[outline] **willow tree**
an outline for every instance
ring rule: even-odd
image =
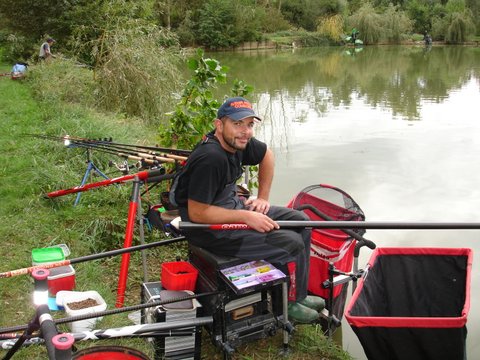
[[[390,4],[386,10],[382,18],[383,26],[384,30],[383,33],[383,37],[390,43],[396,44],[400,43],[403,35],[408,33],[412,31],[413,27],[413,21],[409,19],[409,18],[405,12],[400,10],[399,6],[395,6]]]
[[[470,15],[468,11],[461,13],[454,13],[451,17],[451,21],[447,29],[446,37],[445,38],[447,42],[452,44],[465,42],[468,38],[468,36],[474,32],[474,24]]]
[[[367,2],[356,12],[353,15],[349,17],[348,22],[349,24],[359,30],[361,38],[365,44],[374,44],[378,42],[384,33],[383,23],[382,16],[376,12],[373,6],[370,2]]]

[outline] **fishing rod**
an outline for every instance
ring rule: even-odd
[[[132,151],[128,152],[120,152],[115,149],[106,147],[98,146],[96,145],[94,146],[81,143],[74,143],[68,147],[76,147],[85,148],[88,150],[95,150],[107,153],[128,159],[138,161],[142,163],[143,168],[145,163],[152,165],[158,165],[166,162],[170,163],[174,163],[176,160],[172,158],[161,157],[157,157],[153,155],[145,154],[141,155],[138,153]]]
[[[59,137],[56,136],[46,135],[30,134],[29,136],[46,139],[60,141],[64,142],[73,141],[89,143],[106,144],[116,145],[126,147],[130,147],[137,148],[159,152],[163,152],[175,155],[185,156],[189,157],[191,150],[167,148],[156,146],[151,146],[137,145],[121,143],[113,142],[112,138],[106,139],[101,139],[97,140],[93,139],[83,138],[67,135]]]
[[[80,333],[70,333],[73,337],[75,342],[93,340],[102,340],[106,339],[130,337],[175,336],[190,336],[195,333],[194,327],[210,325],[213,321],[213,317],[202,317],[189,320],[183,320],[171,321],[167,323],[158,323],[138,325],[134,325],[117,328],[103,329],[98,329],[91,331],[84,331]],[[32,336],[27,339],[21,346],[40,345],[46,343],[42,337]],[[8,339],[6,340],[0,340],[0,349],[8,349],[12,348],[17,339]]]
[[[410,229],[427,230],[442,230],[446,229],[457,230],[476,230],[480,229],[480,222],[412,222],[378,221],[275,221],[283,229],[305,228],[310,229],[322,228],[327,229],[393,229],[406,230]],[[211,224],[203,224],[179,221],[177,228],[181,230],[210,229],[208,230],[248,230],[253,228],[248,225],[243,223]]]
[[[177,161],[185,161],[188,157],[176,155],[163,153],[159,154],[152,152],[141,152],[135,149],[113,145],[108,145],[100,143],[89,143],[83,142],[71,141],[71,145],[68,147],[73,147],[74,146],[88,148],[96,150],[110,153],[124,157],[125,155],[129,155],[137,157],[141,159],[148,158],[153,161],[160,162],[166,162],[173,163]]]
[[[7,278],[31,273],[38,269],[47,269],[76,264],[78,263],[95,260],[99,259],[137,251],[152,248],[158,246],[168,245],[186,240],[184,236],[140,245],[133,246],[126,248],[118,249],[100,253],[88,255],[72,259],[32,266],[4,272],[0,273],[0,278]]]
[[[110,141],[94,141],[96,142],[88,141],[70,140],[70,144],[89,146],[97,148],[107,148],[114,149],[126,152],[141,154],[142,156],[159,157],[168,158],[177,160],[181,161],[185,161],[188,157],[170,153],[162,152],[158,152],[151,150],[149,150],[139,146],[133,145],[114,143]]]
[[[173,303],[182,301],[198,299],[204,297],[208,297],[224,293],[224,291],[211,291],[213,292],[208,292],[183,296],[166,300],[159,300],[150,302],[143,304],[134,305],[122,308],[102,311],[58,319],[54,319],[53,321],[56,325],[68,323],[76,321],[92,319],[99,317],[114,315],[127,312],[132,312],[152,307],[156,307]],[[16,326],[0,328],[0,334],[7,334],[22,331],[27,329],[28,325],[18,325]]]
[[[139,172],[135,174],[130,174],[115,178],[103,180],[98,182],[83,185],[67,189],[58,190],[45,194],[44,197],[49,198],[53,198],[75,193],[83,192],[94,188],[112,185],[112,184],[123,183],[134,180],[136,176],[141,181],[145,181],[149,182],[166,180],[174,177],[174,174],[165,174],[163,169],[155,169],[157,170],[143,171]]]

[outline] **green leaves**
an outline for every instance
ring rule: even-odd
[[[193,71],[193,75],[186,85],[183,91],[182,96],[175,107],[175,110],[167,114],[171,117],[170,124],[160,126],[160,137],[163,145],[168,146],[176,146],[179,148],[189,149],[193,148],[195,144],[199,142],[203,135],[207,133],[213,129],[213,121],[216,117],[217,110],[222,103],[214,98],[213,91],[217,84],[223,84],[227,82],[227,77],[228,67],[221,65],[218,60],[211,58],[205,58],[203,50],[198,49],[195,58],[189,59],[187,63],[188,68]],[[246,84],[243,81],[235,80],[231,91],[232,95],[239,96],[245,96],[253,91],[253,87]]]

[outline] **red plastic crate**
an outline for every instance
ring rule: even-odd
[[[194,291],[198,275],[198,271],[193,265],[188,262],[182,261],[175,262],[167,262],[162,264],[162,287],[168,290],[187,290]]]

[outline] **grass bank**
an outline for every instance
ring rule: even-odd
[[[65,148],[61,142],[35,138],[30,134],[66,135],[91,138],[112,137],[116,142],[154,144],[156,131],[152,124],[147,124],[137,119],[128,119],[121,115],[101,113],[73,102],[75,89],[70,88],[69,84],[79,88],[78,78],[60,82],[53,71],[47,79],[33,76],[30,80],[14,81],[7,77],[0,79],[0,163],[0,195],[2,202],[0,209],[0,251],[2,255],[1,272],[30,266],[32,249],[64,243],[68,245],[74,258],[97,252],[119,248],[123,243],[131,187],[126,185],[103,188],[83,193],[79,205],[73,208],[75,197],[71,195],[51,200],[42,197],[46,192],[78,185],[86,169],[86,154],[83,148]],[[27,324],[33,316],[32,298],[33,284],[29,276],[0,279],[0,327]],[[110,310],[115,302],[120,257],[76,264],[76,291],[97,290],[106,301]],[[348,355],[326,340],[316,326],[301,326],[293,338],[290,359],[350,359]],[[273,338],[249,344],[239,349],[234,359],[277,359],[281,341],[281,334]],[[148,251],[148,269],[150,281],[160,280],[160,262],[186,257],[185,243]],[[125,305],[140,304],[140,288],[143,278],[139,253],[131,258]],[[78,349],[95,345],[119,344],[135,348],[153,357],[153,348],[143,338],[80,342],[76,345]],[[110,156],[93,152],[92,157],[95,164],[110,176],[119,176],[119,172],[108,166],[109,160],[121,161]],[[21,359],[43,359],[47,357],[44,346],[33,346],[19,351],[14,358]],[[105,317],[96,328],[106,328],[132,325],[126,314]],[[222,354],[211,345],[205,334],[202,351],[204,359],[222,359]],[[64,96],[53,96],[38,90],[49,86],[64,89]],[[158,190],[145,194],[143,203],[156,203],[159,196]],[[162,233],[146,231],[146,241],[157,241],[162,237]],[[0,72],[10,71],[10,65],[2,65]],[[65,317],[62,312],[54,312],[54,318]],[[60,331],[68,331],[67,326],[61,325]],[[89,182],[99,181],[94,176]],[[54,70],[46,67],[40,71]]]

